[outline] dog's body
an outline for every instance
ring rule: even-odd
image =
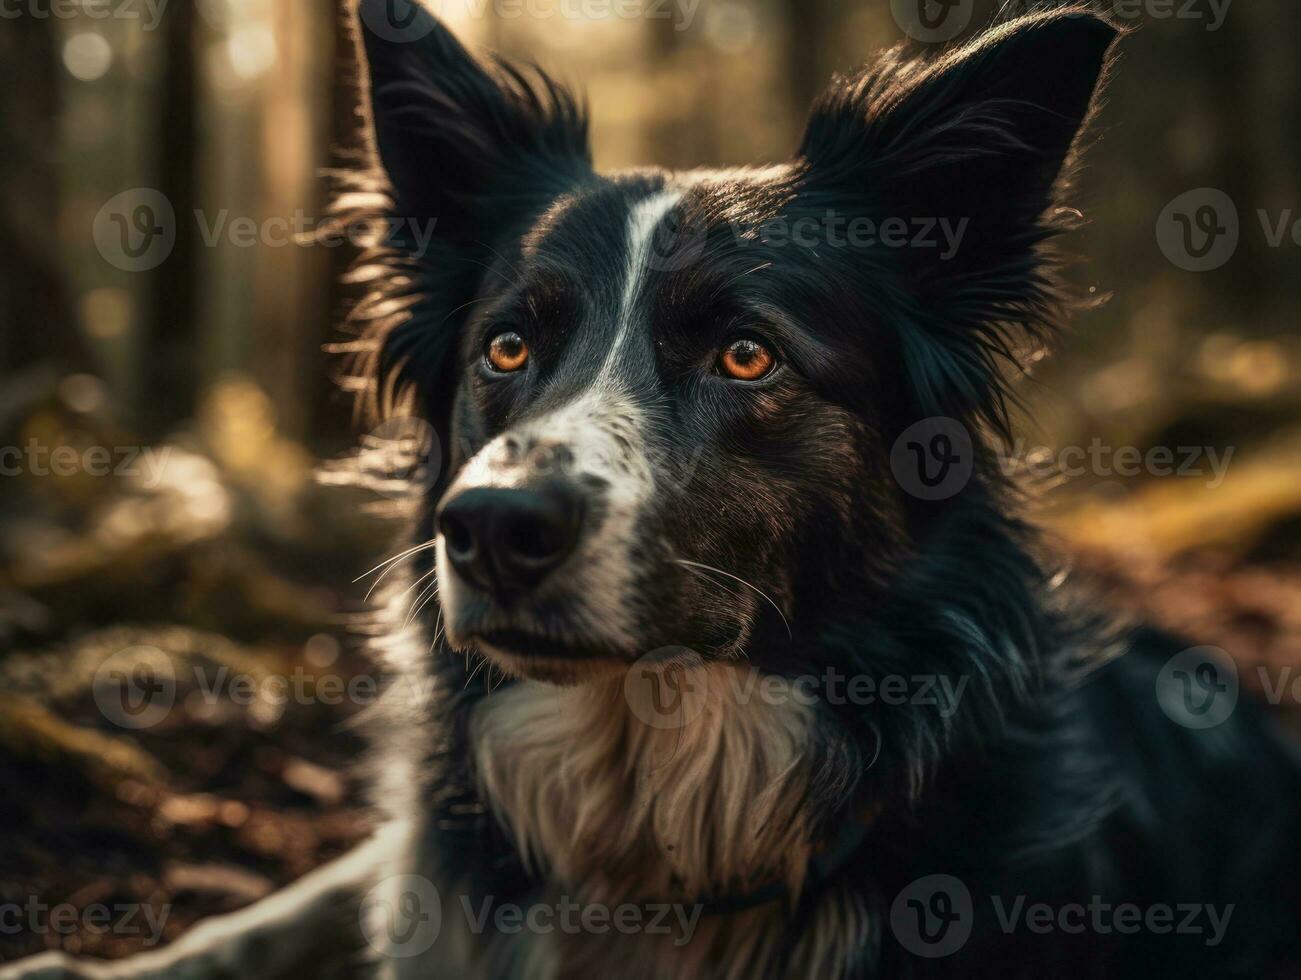
[[[1079,8],[1013,20],[962,49],[923,63],[890,54],[874,69],[838,82],[816,106],[796,161],[764,170],[599,176],[590,167],[582,112],[549,80],[478,64],[427,14],[401,10],[402,32],[379,30],[395,4],[362,0],[377,144],[398,218],[387,256],[362,278],[380,284],[356,314],[369,324],[371,390],[432,422],[447,462],[425,492],[394,615],[420,633],[396,629],[384,652],[395,674],[377,731],[377,802],[387,819],[376,849],[360,859],[379,971],[395,977],[1257,977],[1284,966],[1296,923],[1300,787],[1295,766],[1248,705],[1204,731],[1179,725],[1158,706],[1162,666],[1180,647],[1156,634],[1113,635],[1074,609],[1015,509],[992,444],[1004,422],[1002,361],[1051,332],[1064,310],[1049,243],[1065,218],[1060,199],[1116,35],[1111,25]],[[967,477],[951,494],[904,486],[890,448],[922,418],[956,425],[903,446],[938,447]],[[827,229],[830,220],[870,218],[883,234],[871,243],[798,242],[776,229]],[[952,255],[886,229],[895,217],[907,228],[964,229]],[[423,253],[400,230],[437,218],[433,249]]]
[[[439,216],[439,236],[429,256],[392,243],[412,301],[395,316],[385,289],[372,299],[378,390],[402,393],[437,430],[450,463],[424,497],[412,581],[438,581],[424,646],[395,657],[406,691],[436,690],[435,699],[393,709],[413,728],[381,756],[381,802],[410,837],[400,871],[428,876],[443,895],[443,935],[428,954],[388,960],[396,976],[424,977],[462,956],[450,975],[587,977],[1256,975],[1283,956],[1296,911],[1296,770],[1249,709],[1205,732],[1179,726],[1158,708],[1159,667],[1180,648],[1155,634],[1114,637],[1074,611],[1037,556],[988,441],[1004,422],[1001,359],[1052,331],[1064,310],[1050,250],[1078,132],[1088,121],[1116,32],[1081,9],[1015,20],[965,48],[926,64],[891,55],[869,72],[838,82],[816,107],[796,162],[762,170],[597,176],[588,163],[585,122],[572,100],[545,78],[479,66],[432,20],[413,43],[366,31],[377,142],[399,216]],[[972,440],[969,481],[941,498],[902,489],[889,448],[917,419],[952,418]],[[471,908],[557,909],[565,904],[686,909],[679,930],[467,927]],[[898,248],[783,242],[773,229],[826,228],[832,216],[964,229],[962,247],[946,258],[912,240]],[[945,696],[897,703],[830,696],[834,676],[909,679]],[[678,723],[663,727],[639,709],[632,679],[677,702]],[[1168,906],[1178,928],[1105,920],[1105,910],[1129,903],[1143,914]],[[946,915],[971,935],[945,948]],[[1021,920],[1021,909],[1044,906],[1052,922]]]

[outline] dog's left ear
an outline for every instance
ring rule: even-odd
[[[800,152],[806,168],[802,194],[805,206],[847,210],[877,222],[900,218],[912,229],[946,227],[959,241],[947,251],[937,229],[928,242],[875,253],[906,276],[905,307],[893,315],[918,322],[902,339],[910,378],[928,413],[984,416],[996,421],[1002,412],[998,359],[1012,355],[1016,342],[1006,330],[1011,323],[1042,333],[1054,295],[1051,273],[1040,246],[1061,227],[1053,213],[1081,131],[1089,119],[1118,34],[1117,28],[1095,13],[1076,7],[1013,20],[935,61],[909,60],[898,50],[861,75],[838,81],[815,105]]]

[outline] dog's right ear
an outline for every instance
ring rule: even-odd
[[[539,72],[531,75],[501,62],[488,68],[475,60],[428,10],[411,0],[359,0],[358,13],[369,67],[370,97],[378,155],[391,183],[396,217],[434,221],[438,238],[482,242],[491,237],[483,225],[491,222],[494,235],[513,218],[548,201],[591,170],[586,118],[581,108],[569,93]]]
[[[368,252],[351,279],[375,285],[349,316],[362,339],[335,349],[356,354],[360,376],[344,382],[361,393],[371,415],[418,411],[444,436],[456,383],[453,353],[462,327],[493,268],[516,237],[559,196],[592,176],[585,115],[577,101],[540,71],[527,72],[501,62],[481,65],[424,7],[409,0],[359,0],[358,17],[368,63],[370,99],[378,157],[388,177],[390,205],[385,215],[362,214],[369,219],[386,218],[383,258]]]

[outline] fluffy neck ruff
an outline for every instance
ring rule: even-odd
[[[800,893],[812,848],[805,804],[816,744],[814,711],[767,678],[763,690],[750,667],[713,665],[692,671],[688,679],[697,700],[680,727],[656,727],[643,721],[632,707],[622,679],[572,689],[525,681],[487,698],[476,707],[472,727],[475,760],[483,794],[531,870],[593,902],[644,901],[697,901],[700,897],[742,893],[778,881],[794,896]]]

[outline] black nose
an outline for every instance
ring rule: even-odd
[[[443,534],[448,559],[461,577],[482,588],[495,593],[521,592],[534,587],[569,556],[578,540],[581,510],[577,496],[561,488],[531,489],[477,488],[462,491],[443,503],[437,518],[438,530]]]

